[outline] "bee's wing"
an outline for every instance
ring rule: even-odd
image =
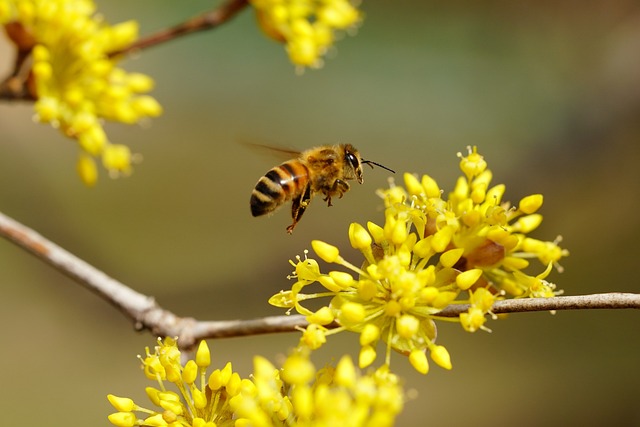
[[[241,141],[241,145],[242,144],[253,150],[261,151],[277,158],[284,161],[300,157],[301,151],[279,146],[275,146],[264,144],[255,143],[246,141]]]

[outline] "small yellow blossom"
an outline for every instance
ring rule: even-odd
[[[422,374],[428,371],[427,355],[442,368],[451,369],[451,359],[445,347],[436,343],[436,321],[446,319],[438,314],[451,304],[468,304],[469,308],[456,319],[466,331],[489,330],[484,324],[495,300],[513,297],[552,297],[560,292],[546,279],[554,266],[560,271],[559,261],[569,253],[558,245],[560,238],[552,242],[539,240],[528,236],[543,221],[538,211],[542,205],[543,195],[536,194],[522,198],[517,208],[502,200],[507,188],[504,184],[492,185],[492,174],[484,157],[473,146],[466,156],[459,153],[461,174],[447,199],[433,178],[425,175],[420,179],[412,174],[404,174],[405,188],[392,184],[391,188],[379,192],[385,203],[384,225],[367,222],[366,228],[359,224],[351,224],[348,233],[351,246],[362,253],[364,260],[354,265],[343,258],[336,246],[317,240],[312,241],[313,250],[325,262],[337,264],[350,271],[321,272],[318,265],[306,256],[295,263],[296,273],[289,277],[297,279],[290,290],[272,297],[271,303],[306,315],[311,324],[305,330],[305,335],[321,334],[322,340],[313,340],[315,349],[330,335],[348,330],[359,334],[361,349],[358,360],[360,368],[368,366],[376,360],[376,345],[380,340],[386,344],[385,365],[389,366],[391,350],[407,355],[412,366]],[[323,319],[333,319],[338,326],[318,322],[304,304],[309,298],[330,297],[330,303],[317,311],[323,313]],[[531,268],[530,259],[538,259],[544,267],[543,273],[533,276],[523,270]],[[325,292],[308,294],[302,290],[316,281],[325,287]],[[334,316],[327,315],[326,308],[330,309]]]
[[[362,20],[362,15],[350,0],[251,0],[250,3],[254,6],[259,25],[265,34],[277,41],[285,43],[291,62],[303,69],[307,67],[318,68],[322,66],[322,58],[333,45],[337,32],[348,31],[353,31]]]
[[[326,335],[327,329],[323,326],[316,323],[311,323],[312,318],[307,318],[310,323],[307,328],[304,329],[301,339],[301,344],[311,349],[317,349],[321,347],[326,341]]]
[[[485,170],[487,166],[487,162],[484,160],[483,156],[478,153],[476,147],[473,147],[473,150],[469,152],[467,156],[465,156],[461,153],[457,153],[461,160],[460,163],[460,168],[469,181],[481,175]],[[474,182],[476,185],[481,184],[481,181]]]
[[[112,175],[129,174],[131,170],[131,154],[128,147],[111,143],[104,130],[104,120],[133,124],[150,117],[155,117],[163,113],[160,104],[145,93],[153,89],[153,80],[148,76],[138,73],[128,73],[116,66],[120,57],[111,55],[132,44],[137,38],[138,24],[132,20],[112,26],[106,23],[91,0],[0,0],[0,25],[4,26],[16,48],[23,53],[31,53],[32,60],[30,82],[31,95],[35,100],[35,119],[60,130],[64,135],[77,141],[82,153],[77,168],[81,178],[89,187],[97,181],[97,172],[93,157],[101,157],[103,165]]]
[[[469,300],[470,306],[467,312],[460,315],[460,322],[464,329],[470,332],[474,332],[479,329],[490,331],[489,329],[483,326],[486,321],[486,314],[491,312],[491,308],[496,298],[490,291],[485,288],[478,288],[473,291],[470,291],[470,296]]]

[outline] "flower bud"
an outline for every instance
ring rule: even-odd
[[[519,204],[519,210],[526,214],[531,214],[535,212],[542,206],[543,202],[543,194],[535,194],[533,195],[527,196],[522,199]]]
[[[445,347],[440,345],[434,345],[430,350],[432,360],[437,364],[443,368],[448,370],[452,369],[452,366],[449,353]]]
[[[372,242],[372,238],[366,230],[360,224],[356,223],[352,223],[349,228],[349,237],[351,244],[353,248],[361,250],[370,248]]]
[[[469,289],[482,275],[483,271],[480,269],[472,269],[463,272],[456,276],[456,283],[460,289],[465,290]]]
[[[361,369],[369,366],[375,361],[376,357],[376,352],[374,348],[370,345],[365,345],[364,347],[363,345],[359,354],[359,366]]]
[[[429,370],[429,364],[426,355],[425,351],[421,349],[413,349],[409,355],[409,360],[412,366],[419,372],[423,374],[427,374]]]
[[[339,249],[334,246],[319,240],[312,240],[312,247],[318,256],[326,262],[329,263],[333,263],[338,262],[341,258],[339,254]]]
[[[198,367],[202,368],[206,368],[210,365],[211,361],[210,352],[209,348],[205,340],[202,340],[199,344],[198,349],[196,353],[196,358],[195,360]]]
[[[133,411],[136,405],[134,403],[132,399],[128,398],[119,397],[108,393],[107,397],[109,401],[115,409],[121,412],[128,412]]]

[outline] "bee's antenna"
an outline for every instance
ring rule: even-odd
[[[375,162],[362,159],[361,162],[368,165],[372,168],[373,168],[373,165],[377,166],[391,172],[391,173],[395,173],[395,171],[387,167]]]

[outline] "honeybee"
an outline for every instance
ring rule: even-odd
[[[357,149],[348,143],[337,145],[324,145],[301,152],[288,152],[298,156],[273,168],[260,178],[252,192],[250,202],[251,212],[254,217],[263,215],[275,210],[288,201],[292,201],[292,215],[293,223],[287,227],[287,231],[290,235],[307,208],[313,196],[317,193],[322,193],[328,206],[332,206],[332,198],[336,196],[340,198],[351,188],[347,180],[356,180],[359,184],[363,184],[363,164],[368,164],[371,168],[375,165],[394,173],[391,169],[374,162],[362,159]]]

